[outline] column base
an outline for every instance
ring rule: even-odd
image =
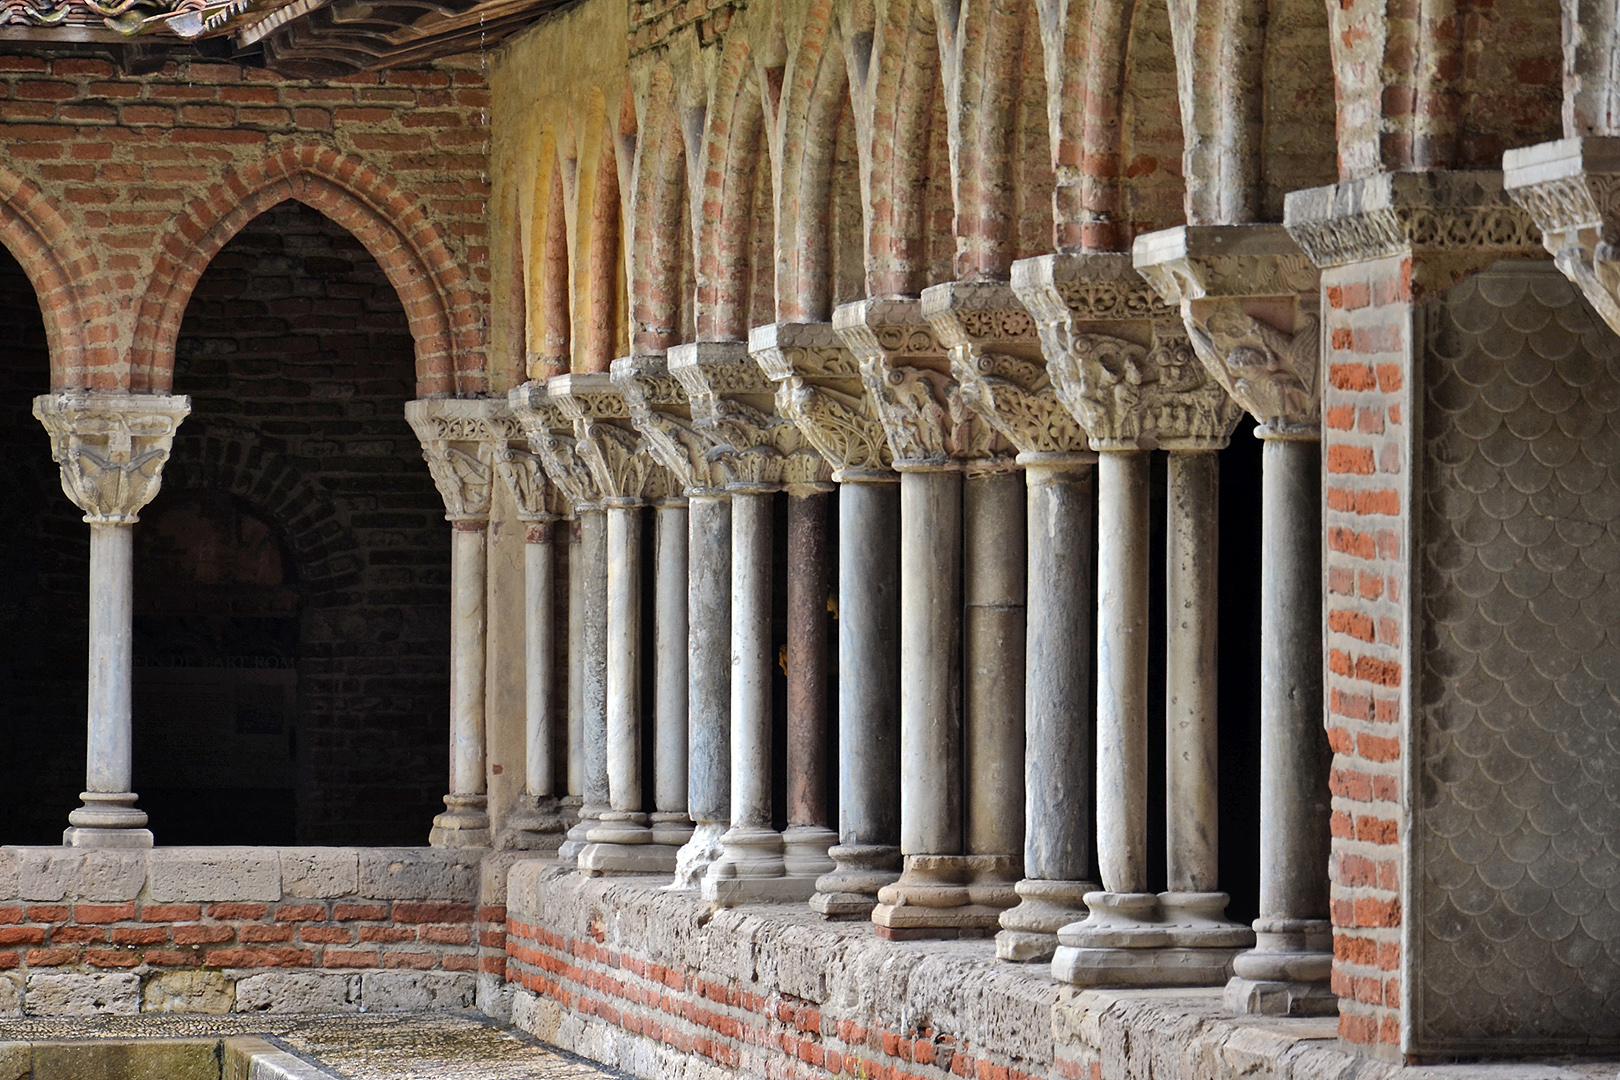
[[[825,827],[813,825],[790,825],[782,835],[784,848],[784,864],[786,873],[793,877],[819,878],[835,869],[835,864],[829,855],[829,850],[838,840],[837,834]]]
[[[702,881],[711,866],[723,856],[724,851],[722,839],[729,827],[723,822],[696,823],[691,837],[678,851],[674,873],[674,879],[666,888],[672,891],[686,891],[699,889]]]
[[[147,828],[98,828],[73,826],[64,831],[63,846],[75,848],[104,848],[149,849],[154,847],[154,834]]]
[[[828,853],[836,868],[817,879],[815,893],[809,900],[809,907],[829,919],[868,919],[877,903],[877,896],[880,890],[896,881],[900,874],[901,856],[897,846],[884,845],[839,844],[829,848]]]
[[[685,811],[657,811],[650,816],[653,843],[680,848],[690,840],[694,833],[694,826]]]
[[[1000,930],[996,935],[997,958],[1012,962],[1043,962],[1051,959],[1059,945],[1058,932],[1062,927],[1086,919],[1088,912],[1084,900],[1085,895],[1097,890],[1093,883],[1036,879],[1023,879],[1013,887],[1020,899],[1018,906],[1002,911],[999,920]]]
[[[81,829],[111,831],[143,829],[148,823],[148,814],[134,807],[138,797],[134,792],[98,792],[87,791],[79,793],[83,804],[69,813],[70,825]]]
[[[628,844],[605,842],[592,842],[585,847],[578,858],[578,870],[581,875],[592,877],[617,874],[668,874],[674,871],[679,850],[674,846],[649,843]]]
[[[1330,990],[1332,960],[1330,923],[1325,920],[1274,919],[1263,918],[1255,920],[1256,948],[1239,954],[1233,961],[1234,977],[1228,982],[1224,1000],[1227,1010],[1237,1015],[1314,1016],[1336,1015],[1338,998]]]
[[[494,847],[498,850],[519,850],[552,851],[558,848],[572,820],[572,815],[553,796],[533,796],[523,795],[495,838]]]
[[[487,804],[486,796],[449,794],[443,798],[448,810],[435,817],[429,840],[430,846],[451,848],[488,847],[492,844],[490,821],[485,808]]]
[[[1250,928],[1225,920],[1226,893],[1113,893],[1099,890],[1083,897],[1090,913],[1085,921],[1062,928],[1052,964],[1053,978],[1078,986],[1219,986],[1231,978],[1233,959],[1254,940]]]
[[[608,810],[607,806],[600,804],[586,804],[581,807],[577,820],[570,828],[558,850],[558,858],[565,863],[576,863],[580,854],[588,844],[587,835],[598,824],[601,814]]]
[[[647,825],[648,816],[641,812],[605,810],[594,825],[586,832],[586,839],[589,845],[619,845],[626,846],[647,845],[653,842],[652,829]]]
[[[787,875],[782,834],[768,827],[734,826],[722,836],[723,856],[710,866],[701,883],[701,897],[716,907],[728,907],[746,903],[803,902],[815,892],[815,878]]]
[[[916,855],[905,857],[904,870],[897,881],[880,889],[871,917],[879,936],[893,941],[937,937],[986,936],[998,929],[1001,912],[1019,902],[1013,886],[1022,859],[1004,855]]]

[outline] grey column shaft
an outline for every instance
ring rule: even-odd
[[[965,625],[964,644],[966,731],[967,851],[976,854],[1020,855],[1024,832],[1024,692],[1026,629],[1027,532],[1025,527],[1026,489],[1021,472],[1007,471],[966,477],[963,488]]]
[[[1217,682],[1219,484],[1218,456],[1212,451],[1170,453],[1168,470],[1166,754],[1167,844],[1167,881],[1170,891],[1209,892],[1218,889],[1218,763]]]
[[[1099,459],[1098,606],[1097,837],[1099,865],[1105,891],[1134,894],[1146,889],[1147,687],[1148,674],[1150,517],[1150,456],[1144,451],[1104,451]]]
[[[483,522],[456,522],[452,532],[451,723],[451,794],[476,795],[486,792],[484,719],[486,526]]]
[[[1091,858],[1092,717],[1090,695],[1094,466],[1084,465],[1053,468],[1027,465],[1029,572],[1026,672],[1026,783],[1025,876],[1036,880],[1082,881],[1089,875]]]
[[[771,666],[775,659],[771,648],[772,548],[772,493],[732,492],[731,641],[732,668],[731,697],[731,819],[732,825],[770,829],[772,822],[771,771],[771,733],[772,725]]]
[[[607,544],[605,512],[598,508],[581,512],[582,607],[578,617],[582,625],[582,710],[585,769],[584,803],[587,808],[606,809],[609,799],[607,760]]]
[[[962,475],[956,471],[902,473],[901,484],[901,846],[903,855],[961,854],[963,846],[962,801],[961,661]]]
[[[1320,446],[1318,442],[1267,440],[1263,452],[1262,623],[1260,877],[1260,916],[1277,918],[1320,919],[1328,917],[1330,810],[1327,780],[1330,757],[1322,717]]]
[[[656,639],[655,672],[656,699],[655,806],[658,811],[679,812],[687,809],[688,769],[688,515],[686,505],[668,503],[657,508],[657,568],[655,625]]]
[[[695,493],[689,497],[688,610],[689,625],[688,750],[688,811],[696,824],[730,824],[731,547],[731,505],[729,497]]]
[[[828,822],[826,797],[827,683],[826,631],[827,609],[827,493],[817,491],[788,495],[787,750],[788,824],[825,826]]]
[[[527,794],[534,796],[552,796],[555,789],[554,730],[557,711],[555,707],[553,576],[553,526],[549,521],[529,525],[529,541],[525,546],[525,785]]]
[[[581,515],[569,523],[568,578],[568,629],[567,652],[568,671],[567,732],[568,759],[567,768],[567,795],[582,796],[585,790],[584,705],[584,622],[583,618],[585,587]]]
[[[899,839],[899,484],[845,482],[839,487],[839,535],[839,833],[841,843],[851,845],[895,845]]]
[[[610,802],[613,811],[637,812],[642,810],[641,773],[641,708],[640,685],[641,663],[641,507],[634,505],[607,508],[607,583],[606,747]]]
[[[133,529],[131,525],[91,524],[89,591],[88,731],[86,791],[96,793],[127,793],[132,787],[133,572]]]

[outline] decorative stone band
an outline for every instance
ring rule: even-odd
[[[128,525],[136,523],[139,511],[157,494],[176,430],[191,410],[189,397],[74,390],[36,397],[32,411],[50,436],[52,457],[59,464],[62,489],[82,511],[87,524]]]
[[[529,446],[554,486],[575,513],[599,508],[603,497],[589,468],[578,452],[576,441],[572,436],[573,423],[551,399],[544,383],[531,382],[512,389],[508,397],[509,405],[527,437]]]
[[[664,357],[631,356],[615,360],[611,366],[611,379],[619,391],[629,411],[631,422],[643,437],[649,452],[687,495],[715,494],[723,490],[725,481],[716,463],[709,459],[710,442],[692,422],[688,395],[677,379],[669,373]]]
[[[1620,232],[1620,138],[1596,137],[1580,139],[1565,139],[1509,151],[1504,156],[1504,186],[1515,203],[1529,214],[1541,231],[1542,245],[1551,253],[1557,266],[1582,292],[1611,328],[1620,333],[1620,258],[1614,247]]]
[[[604,505],[633,505],[664,498],[679,490],[679,482],[656,461],[641,433],[631,425],[629,407],[608,373],[578,373],[553,377],[547,383],[549,397],[573,422],[576,456],[585,464]]]
[[[1071,412],[1065,409],[1048,374],[1035,322],[1018,300],[1010,285],[997,283],[947,283],[927,288],[922,295],[922,312],[951,358],[951,373],[959,384],[962,401],[1019,451],[1018,462],[1040,461],[1050,465],[1065,458],[1077,464],[1095,461],[1085,434]]]
[[[1138,237],[1133,248],[1134,266],[1167,302],[1179,305],[1190,341],[1209,374],[1260,423],[1259,436],[1272,439],[1319,439],[1321,435],[1319,273],[1279,225],[1183,226]]]
[[[1127,254],[1046,255],[1013,264],[1013,289],[1035,321],[1047,362],[1047,372],[1058,398],[1088,434],[1092,450],[1115,451],[1148,449],[1187,450],[1218,449],[1226,445],[1242,411],[1202,367],[1176,309],[1169,307],[1135,271]]]
[[[446,519],[454,523],[487,522],[492,499],[496,450],[523,436],[520,424],[500,398],[467,399],[435,398],[409,401],[405,407],[405,416],[423,447],[423,455],[446,507]]]
[[[709,459],[717,464],[729,489],[736,491],[764,491],[785,487],[797,490],[830,490],[831,468],[793,420],[774,412],[775,387],[742,342],[707,342],[678,345],[669,354],[669,368],[690,397],[693,427],[710,443]]]
[[[1384,173],[1340,184],[1289,193],[1285,202],[1285,229],[1317,268],[1326,268],[1420,252],[1411,272],[1414,297],[1444,291],[1460,280],[1503,258],[1540,258],[1543,254],[1539,231],[1529,215],[1513,203],[1503,189],[1501,173],[1481,171],[1460,172]]]
[[[832,478],[840,482],[896,479],[892,469],[893,456],[875,407],[864,395],[858,361],[845,346],[830,323],[781,323],[755,327],[750,335],[749,353],[764,374],[776,383],[775,414],[791,421],[809,443],[832,468]]]
[[[964,403],[959,382],[951,375],[948,353],[924,318],[920,299],[867,299],[838,307],[833,327],[859,362],[863,386],[881,421],[898,471],[933,471],[961,468],[1005,468],[1013,465],[1012,448],[1002,440],[994,428]]]

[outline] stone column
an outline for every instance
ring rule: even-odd
[[[689,679],[688,656],[689,641],[688,596],[689,541],[688,500],[679,496],[660,499],[656,508],[655,665],[655,809],[651,819],[654,843],[680,848],[692,838],[694,829],[688,810]]]
[[[863,394],[857,362],[828,324],[771,324],[753,330],[750,354],[776,385],[776,413],[791,420],[832,469],[839,488],[838,654],[839,658],[839,843],[827,850],[835,868],[819,878],[809,906],[830,918],[868,918],[880,889],[897,878],[899,870],[899,738],[898,734],[899,546],[898,475],[891,470],[892,455],[874,407]]]
[[[500,849],[547,850],[559,846],[568,819],[556,795],[555,729],[565,712],[556,696],[553,588],[555,575],[554,535],[557,518],[550,501],[554,490],[548,483],[538,456],[510,444],[495,447],[495,469],[512,496],[525,530],[524,563],[524,793],[495,842]]]
[[[678,797],[683,813],[666,821],[656,815],[655,831],[672,843],[678,830],[687,834],[677,854],[672,889],[696,889],[709,868],[724,852],[720,841],[730,824],[730,557],[731,543],[730,502],[717,467],[709,458],[710,441],[693,427],[687,394],[660,357],[628,357],[613,362],[612,377],[648,450],[679,486],[685,500],[666,499],[670,517],[660,516],[659,592],[659,700],[658,805],[674,816],[677,776],[686,787]],[[685,506],[684,566],[677,568],[675,507]],[[685,741],[675,757],[674,735],[677,710]],[[678,606],[674,592],[677,576],[684,595]]]
[[[573,419],[577,450],[602,494],[606,525],[606,646],[605,723],[609,805],[586,835],[587,845],[577,861],[582,873],[671,873],[675,868],[676,846],[654,842],[642,791],[642,704],[641,508],[668,495],[671,479],[654,459],[643,436],[631,425],[627,403],[607,374],[571,374],[548,379],[548,393],[564,415]]]
[[[1092,854],[1091,785],[1093,727],[1090,677],[1094,455],[1080,427],[1059,401],[1032,320],[1007,285],[956,283],[924,290],[923,305],[937,334],[948,345],[963,401],[1018,449],[1025,487],[1017,496],[1027,504],[1027,608],[1023,655],[1023,805],[1021,838],[1024,877],[1014,886],[1018,905],[1001,912],[997,956],[1014,961],[1049,961],[1058,944],[1057,930],[1086,916],[1083,896],[1097,887],[1089,879]],[[995,520],[986,520],[987,545],[998,540]],[[998,538],[1007,539],[1004,520]]]
[[[681,345],[671,351],[669,367],[689,395],[693,428],[710,442],[710,456],[718,465],[732,498],[731,613],[732,669],[731,696],[731,827],[723,839],[725,854],[709,868],[702,885],[704,898],[719,906],[755,901],[805,900],[812,892],[834,834],[798,835],[792,868],[784,859],[783,836],[771,827],[771,666],[777,661],[771,647],[771,502],[783,487],[825,485],[829,470],[792,423],[773,414],[773,388],[739,341]]]
[[[1226,994],[1227,1008],[1240,1013],[1326,1015],[1337,1011],[1337,1000],[1327,986],[1332,963],[1324,867],[1328,863],[1327,748],[1322,720],[1319,447],[1320,433],[1318,274],[1279,225],[1180,228],[1143,236],[1137,243],[1137,264],[1166,300],[1179,304],[1191,339],[1207,371],[1260,423],[1256,435],[1265,440],[1261,534],[1261,912],[1254,925],[1259,946],[1237,957]],[[1187,877],[1186,889],[1214,889],[1213,876],[1200,883]]]
[[[500,401],[489,399],[419,399],[406,403],[406,416],[423,447],[423,455],[446,506],[446,518],[452,523],[450,742],[450,793],[445,796],[447,810],[435,818],[429,843],[447,847],[483,847],[492,843],[486,796],[484,713],[486,565],[487,528],[494,480],[494,458],[497,448],[506,446],[511,426]]]
[[[881,890],[872,917],[881,937],[896,938],[953,936],[994,930],[1001,910],[1016,901],[1010,886],[1017,876],[1017,856],[980,856],[968,852],[964,816],[962,704],[963,470],[1011,466],[1010,448],[975,414],[961,407],[959,386],[949,373],[949,358],[925,320],[918,300],[870,300],[839,307],[833,323],[848,347],[860,360],[864,387],[883,424],[901,482],[901,842],[905,863],[900,879]],[[996,690],[994,667],[968,672],[968,700],[1007,708],[1006,689]],[[968,575],[983,576],[988,567],[968,566]],[[1007,771],[1018,775],[1018,753]],[[1023,799],[1014,791],[1015,814]]]
[[[1240,414],[1224,390],[1204,373],[1177,315],[1133,271],[1127,255],[1048,256],[1015,264],[1014,287],[1037,322],[1058,398],[1087,432],[1092,449],[1098,452],[1098,557],[1097,846],[1103,889],[1085,896],[1089,917],[1059,930],[1053,976],[1077,985],[1196,985],[1224,983],[1237,948],[1248,941],[1246,930],[1212,917],[1184,892],[1149,893],[1146,841],[1148,628],[1150,451],[1161,448],[1178,455],[1212,450],[1225,444]],[[1172,634],[1171,681],[1180,665],[1200,676],[1206,672],[1209,622],[1195,607],[1186,632]],[[1176,821],[1188,824],[1172,779],[1166,787],[1172,806],[1172,849],[1186,846]],[[1202,704],[1208,683],[1185,678],[1169,692]],[[1177,876],[1193,865],[1181,858],[1170,868]],[[1190,729],[1201,739],[1209,732],[1203,719]],[[1183,518],[1180,534],[1197,542],[1190,524]],[[1183,586],[1171,602],[1179,607],[1190,597]]]
[[[788,487],[787,588],[787,719],[788,827],[784,835],[786,871],[793,877],[820,877],[835,867],[828,853],[839,837],[826,826],[829,821],[826,794],[827,724],[827,496],[831,484],[813,484]]]
[[[608,804],[606,764],[606,585],[605,520],[600,505],[603,496],[572,435],[573,423],[551,399],[546,384],[531,383],[512,389],[508,400],[544,470],[576,514],[570,558],[569,697],[569,785],[580,801],[578,816],[557,852],[561,861],[575,863],[586,844],[586,836]]]
[[[133,529],[140,511],[157,494],[176,430],[191,410],[189,397],[71,390],[37,397],[32,410],[49,435],[53,460],[59,464],[62,489],[83,512],[91,530],[89,589],[88,725],[86,784],[81,806],[70,813],[63,844],[73,847],[151,847],[154,839],[132,789],[133,611]]]

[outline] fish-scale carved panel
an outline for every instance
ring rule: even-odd
[[[1461,284],[1426,311],[1426,397],[1423,433],[1423,608],[1415,874],[1411,933],[1415,1048],[1428,1051],[1595,1047],[1620,1044],[1620,472],[1620,343],[1551,264],[1502,264]]]

